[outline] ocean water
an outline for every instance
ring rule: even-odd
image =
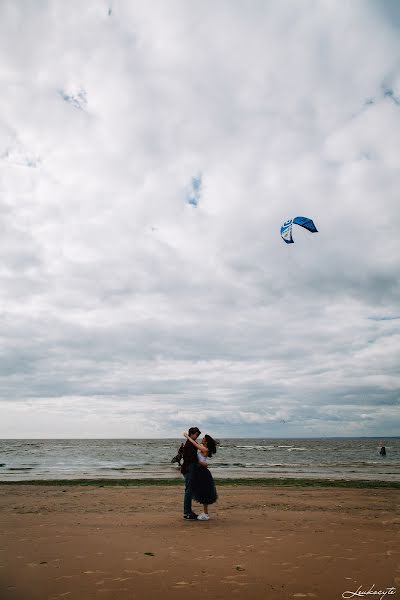
[[[384,439],[387,454],[385,458],[379,455],[380,439],[376,438],[264,439],[221,439],[216,454],[208,463],[214,477],[223,478],[299,477],[316,478],[336,478],[400,481],[400,437]],[[48,439],[18,440],[2,439],[0,443],[0,481],[91,478],[167,478],[182,477],[176,464],[170,464],[182,440],[176,439]]]

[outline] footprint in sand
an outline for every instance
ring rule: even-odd
[[[140,575],[152,575],[162,573],[166,573],[169,571],[167,570],[163,570],[163,569],[152,571],[145,572],[143,571],[133,570],[129,570],[125,569],[124,572],[126,573],[130,573]]]
[[[227,557],[224,555],[209,555],[205,557],[197,557],[193,560],[199,560],[201,561],[208,560],[223,559]]]
[[[87,574],[105,574],[108,572],[100,570],[96,570],[92,571],[93,570],[88,570],[86,571],[82,571],[82,573]]]
[[[107,593],[114,592],[129,591],[129,589],[127,588],[114,588],[112,589],[100,589],[96,591],[99,593]]]
[[[249,585],[248,582],[240,581],[236,579],[240,578],[238,579],[243,579],[243,577],[247,577],[247,575],[243,573],[239,573],[237,574],[224,576],[222,580],[221,579],[221,583],[225,584],[229,584],[239,586],[245,586]]]
[[[178,581],[180,582],[176,582],[176,584],[172,587],[177,588],[182,588],[188,586],[193,586],[197,585],[197,582],[192,582],[182,581]]]

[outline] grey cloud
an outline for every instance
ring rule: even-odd
[[[58,5],[28,2],[23,12],[3,2],[0,23],[0,67],[6,83],[0,102],[5,143],[1,142],[1,355],[0,399],[7,413],[2,434],[19,414],[22,434],[26,435],[33,405],[41,416],[34,430],[45,437],[62,416],[76,434],[104,432],[98,418],[110,418],[112,436],[126,435],[128,421],[143,435],[177,435],[188,419],[203,419],[205,426],[237,435],[307,434],[372,433],[374,422],[360,413],[375,416],[381,431],[398,423],[392,412],[398,401],[399,334],[397,312],[399,303],[398,122],[398,73],[394,58],[399,44],[386,17],[393,6],[380,9],[358,2],[339,10],[327,4],[290,7],[261,2],[248,5],[181,3],[147,5],[121,1],[105,10],[95,3]],[[282,222],[297,215],[312,216],[320,232],[308,238],[300,232],[291,248],[285,248],[278,231]],[[15,43],[17,30],[23,32],[26,52]],[[85,405],[85,426],[73,416]],[[351,23],[351,41],[345,32]]]

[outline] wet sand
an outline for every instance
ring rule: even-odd
[[[258,487],[220,487],[218,503],[210,508],[210,522],[184,521],[182,517],[183,487],[179,486],[119,488],[2,485],[0,491],[0,600],[67,600],[152,599],[160,595],[165,600],[204,596],[209,599],[244,598],[251,600],[302,598],[341,599],[344,592],[371,592],[365,598],[380,598],[373,591],[386,591],[386,599],[400,597],[400,495],[397,489],[353,489]]]

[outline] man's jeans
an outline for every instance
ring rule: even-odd
[[[192,506],[193,482],[194,474],[197,466],[195,462],[188,465],[186,473],[184,474],[185,482],[184,508],[184,514],[188,514],[192,512]]]

